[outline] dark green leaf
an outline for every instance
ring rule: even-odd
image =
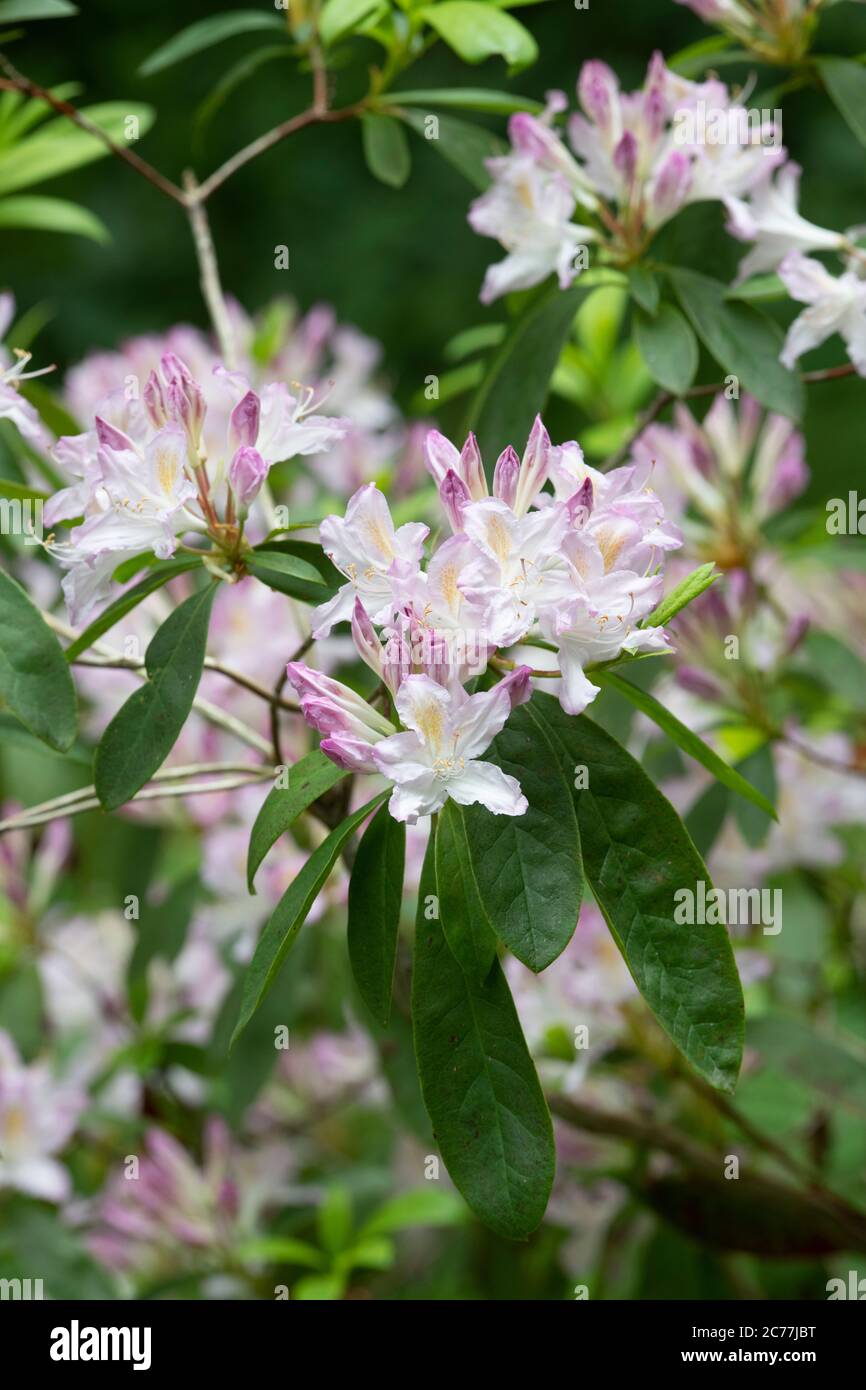
[[[653,273],[640,266],[632,266],[628,272],[628,282],[630,295],[647,314],[654,315],[658,307],[660,294],[658,279]]]
[[[397,106],[419,106],[429,113],[443,107],[499,114],[509,114],[526,111],[537,114],[543,110],[543,105],[533,99],[515,94],[484,89],[464,88],[441,88],[409,91],[393,90],[386,93],[382,100]]]
[[[267,548],[258,548],[247,561],[247,568],[254,577],[271,588],[292,597],[308,603],[321,604],[331,597],[334,591],[323,582],[321,573],[314,564],[301,556],[276,547],[276,543],[269,543]]]
[[[635,337],[642,357],[653,379],[666,390],[676,395],[682,395],[692,383],[699,362],[699,349],[694,333],[679,310],[667,303],[661,303],[654,318],[639,309],[635,317]]]
[[[108,811],[128,802],[161,765],[171,751],[191,709],[201,674],[206,648],[209,617],[216,587],[212,581],[176,608],[150,641],[144,660],[148,679],[124,704],[107,727],[95,752],[94,779],[97,796]]]
[[[491,927],[517,958],[537,974],[551,964],[566,947],[575,930],[583,894],[581,847],[573,796],[573,771],[563,766],[542,724],[535,718],[531,704],[517,708],[484,757],[518,780],[529,804],[526,812],[520,817],[496,816],[480,806],[463,807],[466,842],[471,851],[474,876]],[[443,922],[450,945],[447,916]]]
[[[219,13],[212,15],[185,28],[158,49],[140,66],[139,71],[142,76],[149,76],[225,40],[255,31],[274,30],[287,33],[285,20],[274,13],[252,10]]]
[[[392,817],[387,805],[383,805],[373,818],[361,838],[354,861],[348,895],[348,950],[355,981],[364,1000],[376,1020],[386,1026],[389,1021],[402,897],[405,860],[405,825]]]
[[[286,831],[302,812],[347,774],[317,748],[288,769],[288,787],[274,786],[269,793],[258,814],[251,833],[248,852],[247,875],[249,891],[253,892],[253,882],[259,867],[273,845]]]
[[[818,70],[830,97],[861,145],[866,146],[866,68],[862,63],[842,57],[818,57],[817,62]]]
[[[439,922],[426,916],[436,898],[432,847],[428,847],[420,888],[413,981],[413,1011],[416,1054],[424,1098],[444,1162],[456,1186],[480,1219],[498,1233],[516,1240],[527,1237],[544,1215],[554,1176],[555,1152],[550,1117],[502,969],[496,961],[482,985],[466,976],[449,951]]]
[[[291,948],[314,902],[327,879],[346,840],[371,812],[378,808],[390,793],[389,788],[343,821],[312,854],[285,893],[264,928],[245,976],[240,1015],[232,1037],[233,1045],[255,1013],[274,981],[283,961]]]
[[[504,58],[512,70],[525,67],[534,62],[538,55],[538,47],[533,37],[525,27],[511,16],[477,0],[442,0],[437,5],[425,7],[417,12],[464,61],[472,64],[479,63],[491,56],[498,55]]]
[[[506,145],[498,136],[485,128],[445,114],[410,110],[402,112],[402,119],[480,192],[489,186],[491,179],[485,161],[504,153]],[[435,118],[436,126],[428,123],[431,116]]]
[[[195,128],[196,138],[200,140],[212,120],[231,95],[253,76],[262,66],[276,59],[294,58],[293,48],[288,44],[265,46],[246,55],[229,69],[197,109],[195,119]]]
[[[472,400],[463,432],[475,431],[486,467],[491,475],[497,456],[510,443],[521,453],[536,414],[543,408],[561,351],[569,336],[577,309],[586,292],[578,286],[564,292],[556,284],[533,299],[512,326],[486,371],[482,385]]]
[[[497,952],[497,939],[477,880],[462,807],[449,800],[438,817],[435,832],[435,869],[440,918],[450,951],[466,974],[479,984],[486,978]]]
[[[681,925],[674,922],[675,892],[685,888],[695,893],[701,880],[710,888],[710,876],[676,813],[628,752],[586,716],[568,717],[552,697],[536,693],[530,707],[544,725],[564,767],[587,767],[588,787],[575,792],[585,871],[593,892],[640,991],[660,1023],[696,1071],[717,1088],[732,1091],[740,1067],[743,1033],[743,999],[730,942],[724,925]]]
[[[751,304],[726,300],[726,285],[692,270],[677,268],[668,272],[681,305],[695,332],[725,371],[738,377],[739,389],[751,392],[764,406],[797,420],[802,413],[803,391],[798,377],[779,363],[782,340],[781,332],[773,322]]]
[[[173,559],[156,564],[142,581],[117,599],[66,648],[66,661],[71,662],[114,626],[123,617],[151,594],[179,575],[199,567],[202,563],[198,558]]]
[[[0,570],[0,694],[11,712],[38,738],[61,753],[69,749],[75,738],[77,726],[76,698],[72,680],[59,642],[23,589],[7,575]]]
[[[720,758],[718,754],[668,710],[651,694],[612,671],[596,671],[592,678],[602,686],[615,690],[626,698],[665,732],[671,740],[689,756],[706,768],[719,782],[759,808],[762,813],[762,820],[767,816],[778,819],[773,803],[734,768]]]
[[[367,167],[378,180],[393,188],[400,188],[407,182],[411,169],[411,157],[407,138],[401,123],[392,116],[365,112],[361,121],[363,150]]]
[[[767,742],[739,763],[743,776],[762,790],[758,801],[753,797],[748,799],[755,805],[744,805],[739,799],[731,805],[742,836],[750,846],[756,847],[764,843],[771,828],[771,818],[767,808],[775,801],[777,794],[775,768],[771,745]],[[772,819],[779,819],[773,814]]]

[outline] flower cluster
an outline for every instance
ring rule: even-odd
[[[52,551],[68,570],[63,586],[72,621],[79,624],[108,594],[112,575],[120,562],[149,550],[161,559],[174,554],[179,537],[191,532],[208,535],[226,554],[237,548],[248,511],[274,463],[296,456],[318,453],[346,434],[346,422],[315,413],[311,391],[295,396],[284,382],[267,383],[256,392],[243,374],[217,366],[203,385],[176,353],[166,352],[140,392],[135,377],[130,388],[109,394],[96,413],[94,429],[58,440],[53,452],[56,461],[72,481],[44,507],[46,524],[83,517],[65,542],[52,544]],[[221,504],[215,495],[223,488]]]
[[[410,821],[439,810],[449,796],[464,805],[479,802],[498,814],[521,815],[527,806],[516,781],[480,758],[515,706],[529,698],[532,669],[496,655],[509,648],[539,645],[550,650],[564,710],[579,715],[597,694],[586,669],[628,653],[669,651],[663,629],[643,623],[661,598],[663,580],[658,567],[664,552],[680,545],[680,531],[666,522],[662,503],[648,484],[652,465],[623,467],[605,475],[587,467],[575,441],[556,447],[537,418],[521,460],[509,446],[495,463],[491,495],[475,438],[471,434],[460,451],[435,429],[427,436],[426,458],[452,531],[421,568],[427,527],[414,522],[395,528],[385,497],[372,483],[357,491],[343,517],[329,516],[319,529],[323,548],[347,580],[334,597],[313,613],[313,636],[325,638],[336,623],[350,618],[356,650],[381,681],[377,700],[400,721],[400,729],[387,714],[343,684],[296,662],[287,668],[308,722],[323,734],[322,750],[342,767],[382,774],[396,787],[389,806],[395,818]],[[492,688],[467,693],[466,682],[489,667],[510,672]]]
[[[675,0],[680,4],[686,5],[706,22],[716,25],[766,61],[782,63],[796,63],[808,51],[819,11],[826,0]]]
[[[507,292],[535,285],[555,271],[564,289],[583,267],[577,248],[595,242],[610,263],[627,264],[639,257],[657,230],[687,204],[742,195],[764,179],[785,157],[774,122],[762,117],[756,124],[717,79],[693,84],[670,71],[658,52],[651,59],[642,90],[622,94],[615,74],[600,60],[583,64],[576,90],[582,110],[567,120],[567,143],[554,128],[554,118],[567,107],[564,93],[551,92],[543,116],[518,113],[509,120],[510,152],[487,162],[494,183],[470,208],[469,221],[475,231],[498,239],[509,255],[488,270],[480,298],[487,303]]]

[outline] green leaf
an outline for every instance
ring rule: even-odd
[[[253,76],[264,65],[276,59],[294,58],[293,48],[287,44],[268,46],[255,50],[232,65],[197,109],[195,117],[195,139],[200,140],[215,116],[231,95]]]
[[[466,840],[481,902],[493,930],[515,956],[537,974],[559,957],[573,936],[583,896],[583,875],[580,839],[573,798],[573,770],[563,767],[542,725],[535,717],[531,703],[515,709],[484,757],[518,780],[529,804],[526,812],[520,817],[495,816],[479,805],[462,808]],[[447,916],[443,923],[450,944]]]
[[[247,10],[216,14],[196,22],[182,30],[153,53],[138,69],[141,76],[150,76],[223,41],[251,32],[266,30],[287,33],[285,20],[274,14],[269,14],[263,11]]]
[[[706,68],[727,58],[727,54],[740,51],[731,49],[731,38],[726,35],[716,35],[699,40],[681,49],[668,60],[668,68],[682,76],[692,78],[700,75]]]
[[[742,1052],[744,1005],[728,933],[722,924],[691,926],[674,922],[676,890],[695,890],[701,880],[710,888],[709,874],[675,811],[625,749],[586,716],[568,717],[553,698],[536,692],[531,707],[544,724],[564,766],[588,768],[588,787],[575,792],[585,871],[595,897],[641,993],[658,1020],[693,1068],[713,1086],[730,1092],[736,1083]]]
[[[678,613],[702,593],[721,576],[714,562],[709,562],[695,570],[679,583],[662,601],[644,621],[644,626],[648,627],[665,625]]]
[[[250,574],[272,589],[308,603],[321,604],[333,595],[334,590],[324,583],[320,572],[310,561],[298,555],[271,547],[273,543],[268,543],[268,549],[257,548],[247,560],[247,568]]]
[[[481,386],[472,400],[462,434],[475,431],[486,467],[491,475],[497,456],[510,443],[521,453],[536,414],[543,408],[561,351],[570,334],[576,311],[586,291],[578,287],[565,291],[554,285],[539,296],[533,298],[519,318],[514,322],[488,368]]]
[[[601,685],[617,691],[662,729],[679,748],[704,767],[722,784],[759,808],[768,816],[778,819],[773,803],[735,769],[721,759],[717,753],[668,710],[651,694],[611,671],[595,671],[592,678]]]
[[[801,417],[803,404],[803,389],[798,377],[779,363],[782,340],[781,332],[775,324],[751,304],[725,300],[726,286],[698,272],[676,267],[668,272],[681,306],[698,336],[725,371],[738,377],[741,390],[746,390],[767,407],[793,419]]]
[[[317,1211],[317,1226],[320,1243],[327,1253],[333,1256],[347,1246],[351,1237],[353,1228],[353,1216],[351,1194],[343,1185],[336,1185],[328,1189]]]
[[[497,940],[477,881],[462,808],[449,800],[438,817],[434,835],[435,870],[440,919],[450,951],[465,973],[480,984],[486,978],[497,952]]]
[[[292,1297],[294,1301],[335,1301],[341,1299],[345,1289],[346,1280],[343,1274],[327,1274],[306,1276],[297,1282],[292,1288]]]
[[[9,709],[31,733],[60,753],[69,749],[75,739],[77,724],[75,689],[59,642],[23,589],[9,576],[0,571],[0,693]]]
[[[533,63],[538,58],[538,47],[533,37],[525,27],[511,16],[477,0],[443,0],[434,6],[427,6],[417,12],[419,18],[427,22],[439,35],[466,63],[477,64],[494,55],[502,56],[513,71]]]
[[[72,124],[63,116],[41,125],[37,131],[8,150],[0,150],[0,196],[68,172],[106,156],[109,152],[105,144],[98,138]],[[124,143],[127,123],[132,116],[138,118],[140,133],[144,134],[153,124],[154,115],[153,108],[137,103],[115,101],[83,108],[81,113],[118,143]]]
[[[355,980],[362,997],[376,1020],[387,1026],[390,1017],[392,988],[396,957],[405,863],[405,825],[392,817],[387,805],[383,805],[366,828],[357,849],[348,891],[348,951]]]
[[[22,501],[48,501],[49,494],[38,490],[25,483],[21,483],[3,477],[0,481],[0,498]]]
[[[380,99],[390,105],[423,107],[427,113],[432,113],[436,108],[451,107],[458,109],[505,115],[520,112],[540,113],[543,109],[542,104],[528,97],[493,90],[469,88],[444,88],[406,91],[390,90]]]
[[[0,227],[25,228],[80,235],[102,244],[110,241],[110,233],[101,219],[87,209],[66,200],[33,195],[0,198]]]
[[[249,892],[253,892],[253,882],[258,869],[273,845],[308,807],[347,774],[317,748],[288,769],[288,787],[274,786],[260,809],[252,830],[248,850],[247,877]]]
[[[201,560],[189,557],[161,562],[151,568],[144,579],[113,602],[66,648],[66,659],[70,663],[116,624],[119,620],[136,607],[148,596],[181,574],[200,567]]]
[[[866,70],[862,63],[841,57],[818,57],[815,62],[831,99],[860,143],[866,147]]]
[[[364,1224],[360,1233],[363,1238],[372,1235],[387,1234],[418,1227],[439,1227],[460,1224],[466,1219],[466,1209],[461,1199],[448,1190],[439,1191],[432,1184],[427,1187],[402,1193],[383,1204]]]
[[[232,1038],[233,1046],[253,1016],[273,983],[313,904],[327,879],[346,840],[371,812],[378,808],[390,793],[389,788],[343,821],[312,854],[285,893],[263,929],[245,976],[240,1013]]]
[[[635,337],[642,357],[654,380],[667,391],[681,396],[692,383],[699,361],[698,343],[692,330],[680,311],[668,303],[661,303],[654,318],[639,309],[635,316]]]
[[[783,301],[789,298],[788,290],[781,279],[777,274],[754,275],[741,285],[732,286],[726,291],[725,298],[731,300],[741,300],[754,303],[773,302]]]
[[[243,1243],[233,1253],[243,1264],[263,1262],[278,1264],[293,1264],[314,1269],[321,1269],[326,1262],[322,1252],[307,1242],[295,1238],[276,1235],[251,1239]]]
[[[651,315],[655,314],[659,304],[660,290],[658,280],[651,272],[640,266],[631,266],[628,272],[628,285],[631,296],[644,311]]]
[[[363,152],[368,169],[380,181],[393,188],[400,188],[407,182],[411,169],[411,157],[406,133],[398,120],[391,116],[374,113],[365,113],[361,120]]]
[[[456,169],[476,189],[484,191],[492,180],[485,161],[504,153],[507,147],[500,137],[485,128],[442,113],[409,110],[402,112],[402,119],[423,138],[427,144]],[[436,138],[429,138],[427,122],[430,115],[435,116],[438,126]]]
[[[502,969],[496,961],[482,985],[466,976],[449,951],[438,920],[427,920],[426,903],[435,888],[433,849],[429,845],[421,880],[412,991],[415,1048],[424,1099],[444,1162],[457,1188],[480,1219],[500,1235],[522,1240],[535,1229],[544,1214],[554,1177],[555,1153],[550,1117]]]
[[[396,1250],[393,1242],[382,1236],[363,1240],[341,1252],[335,1258],[334,1263],[336,1270],[347,1273],[356,1268],[383,1270],[391,1268],[396,1260]]]
[[[752,806],[735,801],[732,807],[739,830],[746,842],[754,848],[764,843],[771,828],[770,819],[779,819],[771,808],[777,792],[774,760],[770,743],[765,743],[740,762],[739,766],[750,780],[758,784],[766,795],[760,797]]]
[[[386,7],[378,0],[326,0],[319,15],[318,26],[319,35],[325,46],[329,46],[359,27],[376,13],[382,12]]]
[[[15,22],[70,17],[79,13],[77,7],[66,0],[1,0],[0,5],[0,24]]]
[[[210,612],[217,586],[211,582],[180,604],[158,630],[147,648],[145,663],[148,679],[124,704],[107,727],[96,750],[93,773],[96,793],[105,809],[112,811],[131,799],[160,766],[171,751],[192,707],[204,662]]]

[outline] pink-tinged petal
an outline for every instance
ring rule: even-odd
[[[312,635],[317,641],[327,637],[338,622],[351,620],[356,594],[351,582],[341,587],[333,598],[315,608],[311,616]]]
[[[351,621],[352,634],[356,649],[366,665],[381,677],[383,670],[383,649],[374,627],[361,601],[356,598]]]
[[[572,715],[580,715],[600,692],[600,688],[593,685],[584,673],[580,659],[570,653],[564,644],[559,655],[562,676],[560,682],[560,703],[565,712]]]
[[[95,418],[95,425],[99,444],[104,448],[118,452],[127,451],[135,455],[138,451],[135,444],[129,436],[97,414]]]
[[[359,739],[346,735],[333,735],[321,740],[320,747],[322,752],[339,767],[351,772],[372,773],[378,770],[377,765],[373,757],[374,745]]]
[[[437,484],[441,484],[449,468],[459,472],[460,464],[460,456],[457,449],[446,437],[436,430],[429,430],[424,442],[424,456],[426,465]]]
[[[459,532],[463,530],[463,511],[471,499],[469,489],[453,469],[449,469],[440,485],[439,492],[441,502],[454,532]]]
[[[470,432],[464,444],[460,454],[459,475],[465,483],[468,490],[473,500],[480,500],[488,495],[487,484],[480,452],[474,433]]]
[[[242,398],[231,412],[229,427],[229,447],[236,450],[242,447],[255,445],[259,432],[261,408],[259,397],[251,389]]]
[[[622,176],[626,184],[630,185],[634,179],[638,156],[638,147],[636,139],[632,132],[626,131],[618,142],[613,153],[613,165]]]
[[[581,69],[578,82],[578,96],[581,105],[589,118],[604,130],[609,129],[619,111],[619,86],[617,78],[608,65],[598,60],[591,60],[584,63]]]
[[[512,710],[518,706],[529,701],[532,695],[531,670],[529,666],[524,665],[518,667],[499,682],[497,688],[505,691],[508,695]]]
[[[500,455],[495,466],[493,480],[493,493],[494,497],[504,502],[508,507],[513,508],[516,496],[520,461],[513,447],[508,445]]]
[[[459,775],[449,779],[446,785],[448,795],[460,805],[482,804],[495,815],[522,816],[528,808],[528,803],[516,778],[505,773],[496,765],[480,761],[468,761]]]

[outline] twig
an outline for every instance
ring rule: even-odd
[[[183,206],[187,206],[187,197],[183,190],[128,147],[120,145],[67,101],[59,98],[19,72],[4,54],[0,51],[0,67],[7,75],[13,88],[46,103],[54,110],[99,141],[117,157],[126,163],[164,194]]]
[[[314,106],[294,116],[262,135],[232,156],[199,185],[195,195],[196,201],[203,203],[229,178],[242,167],[307,125],[318,123],[332,123],[352,118],[364,110],[364,103],[360,102],[338,110],[320,110]]]
[[[202,291],[226,366],[233,371],[238,365],[233,328],[222,287],[216,255],[207,215],[194,173],[187,169],[184,173],[184,187],[187,195],[186,206],[199,266]]]
[[[647,427],[656,420],[663,410],[674,401],[696,399],[723,391],[726,385],[725,381],[718,383],[699,385],[679,394],[668,391],[661,391],[642,415],[629,437],[611,457],[603,463],[601,471],[607,471],[621,465],[627,457],[636,441]],[[841,366],[802,373],[799,379],[805,386],[846,377],[857,371],[852,362]]]
[[[275,704],[287,713],[300,713],[300,707],[295,703],[283,699],[253,679],[212,657],[206,655],[203,668],[224,676],[234,683],[256,695],[271,705]],[[73,659],[72,665],[92,668],[125,669],[136,671],[144,669],[144,660],[117,656],[105,657],[83,656]]]

